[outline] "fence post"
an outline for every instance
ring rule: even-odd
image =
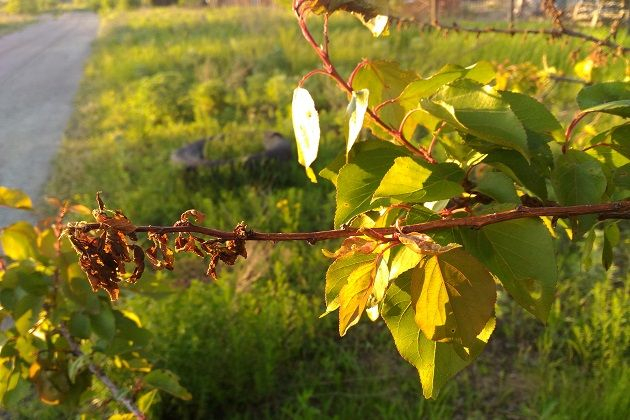
[[[438,19],[438,0],[431,0],[430,3],[430,13],[431,25],[437,26],[439,22]]]
[[[509,29],[513,29],[514,27],[514,14],[515,0],[510,0],[509,3],[508,19],[509,25]]]

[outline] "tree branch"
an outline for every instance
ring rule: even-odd
[[[455,22],[449,25],[445,25],[437,22],[433,24],[428,24],[423,22],[419,22],[414,19],[408,18],[396,18],[402,25],[409,24],[418,25],[431,27],[440,30],[451,30],[457,32],[473,33],[478,35],[490,33],[504,34],[513,36],[521,34],[524,35],[545,35],[553,38],[568,37],[579,39],[592,43],[599,46],[604,46],[624,54],[630,52],[630,48],[612,41],[610,37],[600,38],[581,32],[568,29],[564,27],[560,28],[558,27],[551,29],[526,29],[504,28],[489,27],[485,28],[460,26]]]
[[[619,201],[603,204],[591,204],[570,206],[544,207],[530,207],[520,206],[512,210],[484,215],[431,221],[402,227],[400,232],[405,233],[415,232],[420,233],[458,227],[467,227],[478,229],[488,225],[516,219],[539,217],[544,216],[558,218],[572,217],[591,214],[598,214],[601,219],[630,219],[630,201]],[[360,229],[352,228],[310,232],[292,232],[294,233],[248,231],[244,240],[277,242],[292,241],[304,241],[313,244],[319,241],[355,236],[363,234]],[[183,226],[137,226],[134,232],[138,233],[147,232],[161,234],[185,232],[203,234],[224,241],[238,239],[235,233],[231,231],[223,231],[190,224]],[[397,227],[382,227],[369,230],[381,235],[391,235],[399,232]],[[103,227],[98,223],[91,223],[81,227],[84,231],[96,230]]]
[[[90,361],[87,365],[92,374],[100,380],[110,391],[114,399],[126,407],[129,411],[135,415],[138,420],[145,420],[146,418],[145,414],[141,412],[132,400],[124,396],[123,391],[103,372],[101,368]],[[65,326],[60,324],[59,331],[69,344],[72,354],[78,357],[86,355],[81,350],[78,344],[71,335]]]

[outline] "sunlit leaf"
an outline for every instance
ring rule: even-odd
[[[427,339],[415,322],[415,314],[411,296],[411,279],[408,271],[399,277],[391,283],[386,294],[381,314],[393,336],[397,348],[402,357],[410,363],[418,370],[423,389],[423,393],[426,398],[436,398],[440,390],[446,381],[473,361],[482,351],[494,329],[495,325],[494,317],[490,319],[471,347],[456,349],[457,343],[445,343],[437,342]]]
[[[494,281],[491,275],[479,261],[461,249],[454,249],[448,252],[425,258],[418,267],[411,271],[412,293],[416,322],[427,338],[435,341],[460,343],[467,347],[471,346],[492,315],[496,298],[496,290]]]
[[[408,203],[434,201],[451,198],[465,192],[460,184],[464,177],[464,172],[456,165],[451,163],[429,164],[421,163],[410,157],[401,157],[395,159],[393,166],[386,173],[374,194],[374,199],[389,197],[401,200]]]
[[[319,117],[313,100],[309,92],[305,89],[299,87],[294,90],[292,105],[292,114],[293,124],[297,145],[299,163],[303,165],[306,169],[306,173],[311,181],[316,182],[316,178],[313,171],[310,167],[317,157],[319,145],[320,136]]]
[[[20,221],[6,227],[0,229],[0,243],[5,255],[14,260],[18,261],[30,258],[34,258],[38,255],[37,250],[37,233],[30,223],[24,221]]]
[[[380,302],[383,298],[388,285],[390,277],[389,272],[389,268],[387,263],[386,258],[380,258],[375,274],[374,279],[373,285],[372,294],[376,302]]]
[[[351,150],[358,137],[363,126],[363,122],[368,104],[369,92],[366,88],[358,91],[353,91],[351,101],[348,110],[350,112],[349,125],[349,131],[346,148],[346,154]]]
[[[31,200],[29,196],[23,192],[17,189],[11,189],[0,185],[0,206],[5,206],[19,209],[23,209],[28,210],[32,209],[32,204]]]
[[[383,36],[389,34],[389,23],[390,17],[383,15],[377,15],[369,19],[364,18],[361,14],[354,14],[371,32],[375,37]]]
[[[417,266],[422,258],[423,255],[406,246],[399,246],[392,252],[393,256],[390,265],[390,279],[392,280],[398,277],[402,274],[416,266]]]
[[[349,275],[359,267],[366,264],[372,264],[375,260],[376,256],[372,254],[356,253],[346,258],[340,258],[334,261],[329,267],[326,274],[325,298],[326,304],[326,311],[324,315],[329,313],[339,308],[339,294],[342,288],[347,284]]]
[[[337,191],[336,200],[337,204],[334,222],[335,226],[339,226],[358,214],[382,205],[377,201],[373,202],[372,197],[380,183],[382,178],[393,163],[395,158],[406,155],[403,149],[382,141],[370,141],[357,144],[354,149],[358,149],[356,157],[342,167],[337,178]]]
[[[501,94],[489,86],[483,86],[470,80],[462,79],[440,89],[436,95],[430,99],[425,99],[421,101],[422,108],[439,118],[444,120],[459,130],[473,135],[490,143],[517,151],[527,158],[529,157],[526,132],[522,124],[510,107],[509,103],[501,98]]]
[[[457,65],[447,65],[434,74],[427,78],[414,81],[408,84],[396,100],[406,110],[414,109],[420,106],[420,100],[428,97],[434,94],[443,86],[456,80],[466,77],[484,84],[488,83],[494,78],[495,74],[494,66],[486,61],[481,61],[473,65],[465,68]]]
[[[359,265],[348,275],[347,282],[342,288],[338,296],[339,306],[339,335],[344,336],[349,328],[357,323],[366,307],[369,298],[373,288],[375,271],[375,265],[373,261],[369,261]]]

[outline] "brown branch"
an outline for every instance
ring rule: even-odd
[[[588,113],[586,112],[578,112],[570,123],[565,132],[565,141],[562,147],[562,153],[566,153],[568,150],[570,144],[573,131],[577,125]]]
[[[515,35],[542,35],[549,36],[553,38],[568,37],[579,39],[592,43],[596,45],[610,48],[624,54],[630,52],[630,48],[614,42],[610,37],[600,38],[581,32],[572,30],[565,27],[558,27],[551,29],[526,29],[504,28],[489,27],[485,28],[460,26],[455,22],[449,25],[439,23],[429,24],[423,22],[419,22],[412,18],[401,18],[396,20],[403,24],[409,24],[426,26],[441,30],[451,30],[457,32],[473,33],[478,35],[490,33],[494,33],[514,36]]]
[[[520,206],[512,210],[485,215],[430,221],[425,223],[403,226],[400,231],[406,233],[416,232],[421,233],[443,229],[459,227],[468,227],[478,229],[485,226],[510,220],[547,216],[547,217],[562,218],[593,214],[598,214],[601,219],[630,219],[630,201],[617,201],[612,203],[548,207],[530,207]],[[304,241],[313,244],[319,241],[349,237],[363,234],[361,230],[354,228],[309,232],[297,232],[289,233],[248,231],[244,240],[277,242],[290,241]],[[203,234],[224,241],[238,239],[233,231],[223,231],[191,224],[184,226],[137,226],[134,232],[138,233],[147,232],[161,234],[185,232]],[[396,227],[372,228],[371,232],[381,235],[390,235],[400,232]],[[99,229],[103,226],[98,223],[85,224],[82,229],[86,231]]]
[[[103,372],[101,368],[90,361],[87,365],[89,370],[109,389],[114,399],[123,405],[140,420],[145,420],[146,418],[145,414],[140,411],[133,401],[123,395],[123,391]],[[67,329],[63,324],[59,328],[61,335],[65,338],[69,345],[73,355],[80,357],[85,355]]]

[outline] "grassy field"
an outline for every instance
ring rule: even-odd
[[[19,29],[23,26],[27,24],[31,23],[35,21],[35,17],[28,15],[19,15],[7,14],[0,11],[0,36],[1,36]]]
[[[256,246],[250,249],[250,262],[223,273],[217,285],[201,282],[204,267],[196,260],[178,261],[174,274],[144,278],[144,284],[157,280],[168,293],[158,299],[142,284],[124,290],[121,306],[131,307],[154,334],[154,360],[176,372],[195,397],[190,403],[164,398],[154,415],[164,418],[258,418],[262,417],[315,418],[483,418],[614,419],[629,410],[630,372],[627,351],[630,346],[626,310],[630,303],[627,278],[628,254],[618,255],[616,268],[605,274],[594,261],[585,272],[579,248],[562,241],[561,278],[557,301],[546,329],[503,295],[498,306],[499,324],[489,347],[476,363],[450,383],[436,402],[421,399],[416,371],[399,358],[384,325],[363,323],[342,340],[337,337],[335,317],[317,318],[323,310],[323,280],[327,262],[316,247],[305,245]],[[47,192],[92,206],[95,192],[101,190],[108,206],[122,209],[134,222],[144,224],[171,224],[184,209],[195,208],[207,214],[209,226],[229,229],[242,219],[257,230],[307,230],[331,227],[335,191],[323,179],[317,186],[308,182],[296,160],[259,169],[233,168],[185,170],[169,163],[172,151],[197,139],[220,133],[233,140],[214,152],[224,154],[255,148],[265,131],[278,131],[291,139],[290,103],[292,91],[301,76],[318,65],[313,53],[301,39],[290,13],[276,9],[222,9],[213,11],[169,8],[120,13],[107,16],[86,71],[71,121]],[[572,84],[535,85],[527,82],[528,65],[512,66],[517,63],[545,64],[571,76],[573,65],[567,57],[574,51],[587,50],[579,41],[555,41],[533,38],[422,33],[409,29],[376,41],[355,19],[333,17],[331,24],[331,55],[344,75],[363,57],[396,59],[425,76],[447,63],[470,64],[481,59],[494,61],[527,90],[537,94],[566,120],[577,108],[569,99],[579,87]],[[322,163],[343,149],[346,99],[331,82],[315,77],[307,83],[317,102],[323,131]],[[612,58],[602,77],[612,79],[624,76],[625,62]]]

